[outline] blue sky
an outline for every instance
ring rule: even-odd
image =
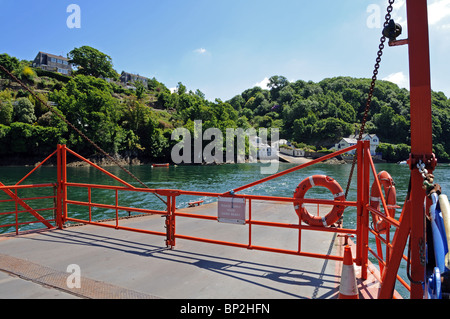
[[[190,90],[201,90],[210,101],[216,98],[227,100],[256,85],[264,86],[265,80],[274,75],[283,75],[291,81],[302,80],[320,81],[324,78],[338,76],[371,77],[381,32],[379,23],[384,17],[387,0],[319,0],[315,1],[295,0],[132,0],[128,1],[49,0],[0,0],[0,28],[1,32],[0,53],[7,53],[22,59],[32,60],[41,51],[65,56],[73,48],[88,45],[94,47],[111,56],[117,72],[125,71],[155,78],[171,89],[181,82]],[[429,0],[430,34],[433,90],[442,91],[450,98],[448,55],[450,51],[450,0]],[[407,46],[391,48],[387,47],[384,55],[379,78],[390,80],[408,89],[408,65]],[[66,22],[70,14],[66,10],[71,3],[79,5],[81,12],[81,28],[69,29]],[[394,18],[403,24],[405,38],[407,33],[405,0],[396,0]]]

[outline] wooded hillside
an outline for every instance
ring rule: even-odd
[[[171,140],[172,131],[178,127],[186,127],[193,132],[194,120],[203,120],[203,130],[213,127],[221,129],[225,133],[226,128],[279,128],[281,138],[294,142],[297,146],[319,150],[331,147],[341,139],[355,133],[360,127],[371,80],[346,77],[327,78],[317,83],[300,80],[291,83],[283,76],[271,76],[267,90],[257,87],[251,88],[227,101],[208,101],[200,90],[190,91],[180,82],[175,93],[171,92],[165,85],[153,77],[146,86],[137,81],[134,89],[125,88],[113,78],[112,82],[76,71],[72,78],[31,68],[29,61],[21,61],[6,54],[0,54],[0,63],[32,88],[45,102],[49,102],[74,125],[109,153],[137,157],[153,161],[169,161],[171,150],[176,141]],[[55,149],[56,144],[63,143],[85,156],[95,155],[93,148],[43,105],[5,74],[0,73],[0,156],[45,156]],[[378,80],[365,132],[377,134],[381,141],[380,150],[387,159],[393,161],[406,159],[409,149],[409,91],[389,82]],[[433,136],[436,154],[441,162],[450,160],[450,100],[441,92],[433,92]]]

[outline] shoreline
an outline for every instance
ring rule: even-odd
[[[160,160],[154,161],[136,157],[129,157],[115,156],[115,160],[117,160],[120,165],[131,166],[140,166],[164,163],[170,163],[171,166],[177,165],[178,166],[190,166],[194,165],[199,166],[209,166],[231,164],[237,164],[236,162],[210,163],[205,162],[201,163],[193,163],[189,164],[183,163],[179,164],[175,164],[170,161],[166,162]],[[37,167],[46,157],[20,157],[16,156],[9,158],[0,158],[0,167]],[[86,158],[91,162],[101,167],[118,166],[115,162],[105,157],[94,156],[96,157]],[[67,159],[67,167],[86,167],[90,164],[78,159],[73,160]],[[311,161],[314,159],[306,158],[295,158],[297,159],[290,162],[294,164],[303,164]],[[48,160],[43,166],[48,167],[52,167],[56,166],[56,156]],[[247,159],[244,164],[249,164]],[[260,161],[258,159],[258,163],[265,163]],[[281,163],[286,162],[280,159]]]
[[[120,165],[127,166],[140,166],[165,163],[169,163],[172,166],[190,166],[194,165],[199,166],[210,166],[232,164],[237,164],[236,162],[210,163],[205,162],[201,163],[193,163],[189,164],[183,163],[179,164],[175,164],[170,161],[162,161],[160,160],[152,161],[148,159],[131,156],[124,156],[116,155],[114,157]],[[45,156],[39,157],[35,156],[25,157],[15,156],[13,157],[0,157],[0,167],[37,167],[45,158]],[[280,163],[287,163],[299,165],[308,163],[314,160],[314,158],[304,157],[292,157],[284,154],[278,158]],[[95,156],[86,159],[101,167],[107,167],[118,166],[115,162],[105,157]],[[322,162],[322,164],[335,165],[351,164],[353,162],[351,161],[335,157]],[[90,165],[78,159],[73,159],[67,158],[67,167],[87,167]],[[56,166],[56,156],[50,159],[42,166],[48,167],[52,167]],[[375,161],[379,163],[389,163],[385,161]],[[263,161],[258,160],[258,163],[266,163]],[[244,164],[249,164],[247,159]]]

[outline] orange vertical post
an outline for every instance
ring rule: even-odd
[[[172,239],[172,246],[175,247],[176,245],[176,196],[172,196],[172,202],[171,209],[172,207],[171,216],[172,224],[171,222],[172,231],[171,229]]]
[[[167,198],[167,206],[166,227],[166,246],[172,249],[174,248],[176,243],[175,240],[176,225],[175,224],[176,202],[176,196],[174,195],[168,195]]]
[[[17,200],[18,198],[17,189],[15,189],[15,199],[14,197],[15,201],[15,225],[16,235],[19,235],[18,217],[18,200]]]
[[[62,215],[62,184],[61,186],[62,164],[61,145],[57,145],[57,200],[56,198],[57,204],[57,209],[56,220],[58,228],[61,229],[63,228]]]
[[[249,249],[251,249],[252,243],[252,201],[253,200],[249,199],[249,224],[249,246],[248,244]]]
[[[357,241],[356,261],[356,265],[361,266],[362,264],[362,238],[363,234],[362,229],[362,222],[364,205],[363,200],[363,159],[364,161],[363,154],[363,142],[359,140],[357,150],[357,236],[356,243]]]
[[[168,195],[166,203],[167,207],[167,212],[165,224],[166,230],[166,246],[169,248],[174,248],[172,247],[171,238],[171,203],[170,198]]]
[[[115,189],[115,211],[116,217],[115,215],[116,219],[116,229],[118,229],[119,225],[119,212],[118,207],[119,205],[118,200],[119,202],[118,195],[118,191],[119,190]]]
[[[93,221],[92,220],[92,205],[91,207],[92,201],[92,193],[91,189],[93,188],[89,187],[88,188],[88,195],[89,211],[89,222]]]
[[[370,199],[370,164],[369,160],[370,152],[370,141],[364,141],[363,154],[363,167],[362,171],[363,175],[363,181],[362,185],[363,189],[363,208],[362,229],[363,233],[362,242],[362,257],[363,255],[362,267],[363,279],[367,279],[368,257],[369,233],[369,213],[367,209]]]
[[[391,251],[391,255],[386,257],[389,258],[389,264],[383,269],[382,276],[382,282],[378,298],[381,299],[392,299],[393,297],[397,273],[400,265],[410,232],[411,228],[411,201],[407,198],[403,208],[401,216],[399,221],[400,223],[400,227],[395,233],[393,240],[393,248]]]
[[[411,121],[411,156],[410,160],[411,176],[411,231],[410,235],[411,247],[411,299],[422,299],[424,295],[423,285],[425,274],[425,218],[423,206],[425,193],[422,187],[423,179],[416,166],[420,159],[427,164],[427,169],[431,172],[434,168],[432,149],[431,91],[429,43],[427,5],[427,0],[407,0],[407,12],[409,45]]]
[[[61,179],[62,201],[62,217],[63,215],[62,221],[63,225],[66,221],[68,212],[67,207],[67,156],[66,145],[62,145],[61,148],[61,162],[62,166],[61,171]]]

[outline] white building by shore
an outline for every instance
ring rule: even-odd
[[[356,145],[359,135],[352,135],[347,138],[343,138],[339,143],[334,146],[334,149],[337,151]],[[370,142],[370,150],[372,156],[376,155],[376,150],[380,143],[380,141],[376,134],[365,134],[362,136],[362,140],[366,141],[367,140],[371,141]],[[352,151],[347,154],[354,154],[355,150]]]

